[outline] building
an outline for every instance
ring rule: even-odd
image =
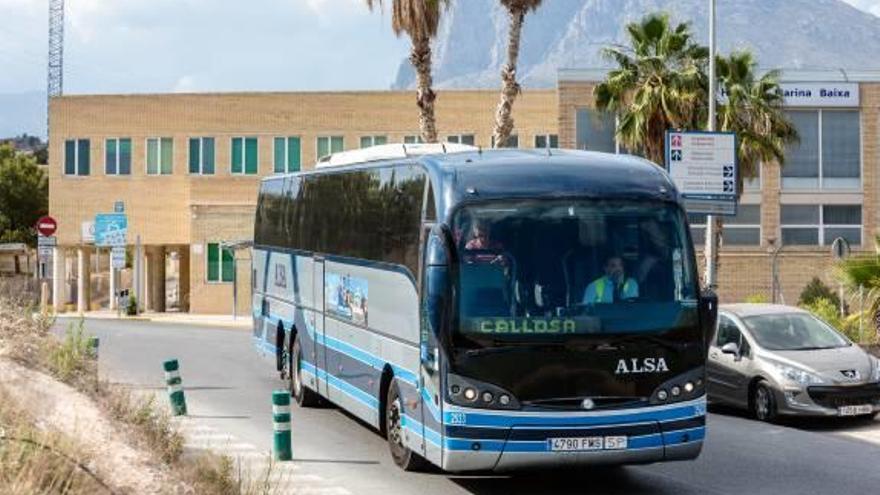
[[[51,100],[50,159],[50,214],[58,220],[58,247],[54,261],[56,307],[62,309],[70,303],[79,310],[107,305],[109,287],[107,254],[89,244],[88,226],[96,213],[113,212],[116,201],[123,201],[129,224],[129,246],[139,237],[144,249],[144,306],[162,312],[168,304],[181,310],[202,313],[231,313],[234,279],[238,288],[238,312],[249,312],[249,253],[222,249],[220,243],[250,240],[259,178],[269,174],[311,168],[320,155],[387,142],[416,142],[418,132],[417,113],[412,92],[373,92],[335,92],[66,96]],[[778,281],[784,301],[792,304],[813,275],[831,281],[829,245],[837,236],[847,238],[854,251],[872,249],[877,223],[880,115],[880,73],[786,72],[783,77],[791,117],[801,134],[801,143],[790,148],[786,167],[765,163],[758,179],[748,182],[736,217],[726,219],[719,277],[722,301],[737,301],[753,295],[771,295],[773,258],[777,259]],[[561,70],[556,90],[526,90],[515,105],[516,135],[509,144],[521,147],[569,147],[611,152],[621,151],[614,138],[614,117],[594,111],[592,91],[605,72],[592,70]],[[497,91],[440,91],[436,108],[441,140],[489,147]],[[703,244],[705,216],[691,215],[695,243]]]
[[[234,279],[238,288],[238,314],[249,313],[250,270],[248,252],[221,249],[220,243],[251,240],[259,179],[265,175],[311,168],[318,157],[333,152],[389,142],[418,142],[418,116],[412,92],[382,92],[194,94],[96,96],[65,96],[53,99],[50,105],[50,147],[55,151],[50,158],[50,214],[58,221],[57,248],[53,263],[55,308],[74,307],[80,311],[109,305],[110,283],[107,253],[93,246],[87,229],[97,213],[113,212],[117,201],[122,201],[128,220],[128,245],[139,239],[143,247],[145,272],[142,305],[151,310],[164,311],[167,305],[198,313],[231,313]],[[441,140],[491,147],[491,130],[499,94],[495,91],[443,91],[438,98],[437,117]],[[515,113],[517,130],[511,146],[556,145],[556,91],[526,91],[518,101]]]

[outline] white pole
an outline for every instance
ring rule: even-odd
[[[709,100],[708,123],[707,130],[711,132],[715,131],[716,127],[716,69],[715,65],[716,43],[716,35],[715,31],[716,17],[716,0],[710,0],[709,13],[709,94],[708,102]],[[706,256],[706,281],[709,289],[715,289],[717,286],[717,268],[715,265],[715,254],[718,247],[716,243],[716,237],[715,220],[713,215],[709,215],[707,219],[706,242],[705,248]]]

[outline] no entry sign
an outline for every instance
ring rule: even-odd
[[[37,221],[36,228],[40,235],[47,237],[54,235],[57,229],[57,223],[55,219],[50,216],[43,216]]]

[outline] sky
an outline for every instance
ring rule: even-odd
[[[370,12],[362,0],[66,0],[65,93],[173,92],[201,91],[387,89],[395,77],[399,62],[407,55],[408,39],[394,37],[387,12]],[[0,0],[0,94],[44,90],[47,37],[47,0]],[[844,0],[854,6],[880,16],[880,0]]]

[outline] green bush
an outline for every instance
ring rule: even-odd
[[[68,326],[63,340],[60,344],[51,346],[49,353],[49,362],[51,371],[61,380],[70,383],[85,376],[93,374],[94,356],[91,346],[90,337],[85,333],[84,320],[80,319],[76,322],[71,322]]]
[[[835,307],[839,307],[840,301],[838,295],[829,287],[821,281],[818,277],[814,277],[804,288],[800,295],[798,303],[799,306],[811,305],[820,299],[825,299],[831,302]]]
[[[858,343],[861,339],[859,328],[860,313],[856,313],[843,317],[840,316],[839,306],[827,298],[819,298],[808,304],[800,304],[801,307],[832,326],[844,334],[851,340]],[[866,338],[870,338],[870,327],[871,319],[865,314],[863,323],[865,327],[864,333]]]
[[[764,294],[757,293],[759,294],[752,294],[746,297],[745,300],[746,303],[757,304],[764,304],[769,303],[768,297]]]
[[[137,302],[136,298],[133,296],[129,296],[127,305],[126,310],[126,315],[131,316],[136,316],[138,311]]]

